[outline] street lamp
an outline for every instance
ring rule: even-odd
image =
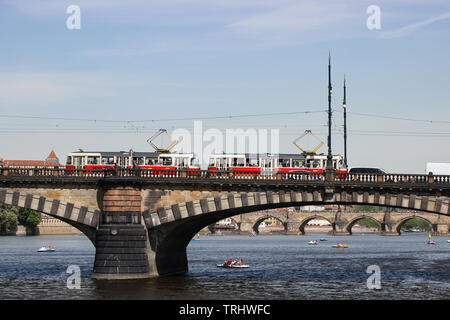
[[[332,114],[331,107],[331,95],[332,91],[331,78],[331,55],[329,52],[328,76],[328,150],[327,161],[327,165],[326,169],[331,170],[333,169],[332,160],[331,139],[331,118]]]
[[[345,74],[344,76],[344,90],[343,101],[344,119],[344,164],[346,168],[348,168],[347,159],[347,136],[346,117],[346,83]]]

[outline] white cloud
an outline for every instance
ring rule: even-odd
[[[419,29],[423,27],[432,23],[450,18],[450,12],[446,12],[446,13],[440,15],[429,19],[405,26],[392,31],[388,31],[383,33],[378,36],[378,38],[383,38],[388,39],[393,38],[397,38],[401,37],[406,36]]]

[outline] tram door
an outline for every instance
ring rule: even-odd
[[[225,158],[215,158],[216,164],[216,168],[219,170],[225,170],[227,166],[226,167],[226,163],[227,159]]]

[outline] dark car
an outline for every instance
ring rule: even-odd
[[[352,174],[365,174],[363,173],[372,174],[382,174],[386,173],[382,170],[378,168],[359,167],[353,167],[355,168],[350,168],[349,173]]]

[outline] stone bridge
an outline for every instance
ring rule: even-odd
[[[236,215],[231,218],[237,226],[237,231],[240,234],[259,234],[258,227],[265,219],[272,218],[278,220],[283,228],[280,232],[286,234],[304,235],[306,225],[311,221],[318,218],[324,219],[330,223],[333,231],[327,232],[331,235],[351,235],[353,226],[360,220],[364,218],[370,219],[380,224],[379,235],[401,235],[401,229],[404,224],[411,219],[416,218],[420,218],[431,224],[433,235],[450,235],[447,228],[450,224],[450,218],[433,213],[420,211],[411,211],[401,212],[389,211],[385,212],[381,211],[373,212],[339,212],[326,210],[313,212],[307,211],[288,211],[268,210]],[[216,232],[214,225],[211,225],[201,231],[207,233],[212,233]]]
[[[0,203],[36,210],[65,221],[82,231],[92,242],[96,248],[93,277],[99,279],[144,278],[154,276],[182,273],[188,270],[186,248],[193,236],[202,229],[224,218],[236,216],[241,216],[241,229],[251,231],[255,223],[251,221],[251,212],[285,207],[332,204],[349,205],[373,205],[423,211],[418,215],[432,223],[434,235],[448,235],[450,220],[450,176],[400,175],[334,175],[328,172],[325,176],[296,174],[260,176],[253,173],[235,175],[231,172],[214,172],[201,171],[189,176],[186,171],[138,170],[124,169],[109,171],[54,169],[20,169],[0,168]],[[320,215],[332,224],[334,234],[348,234],[355,222],[365,215],[339,213]],[[410,218],[391,212],[370,215],[382,225],[382,234],[397,234],[403,222]],[[317,216],[296,215],[288,218],[279,217],[286,227],[288,233],[302,232],[307,222]]]

